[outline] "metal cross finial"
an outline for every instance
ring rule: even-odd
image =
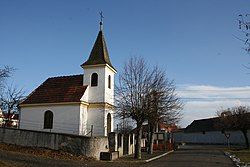
[[[99,11],[101,22],[102,22],[104,17],[103,14],[102,10],[100,13]]]
[[[103,12],[101,12],[103,11],[99,12],[100,16],[100,32],[102,30],[103,26],[103,21],[104,15],[103,17]]]

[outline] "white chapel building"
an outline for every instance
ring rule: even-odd
[[[108,133],[113,131],[114,97],[114,77],[116,70],[111,63],[106,45],[102,28],[101,27],[89,57],[81,66],[84,72],[84,75],[61,76],[49,78],[31,93],[20,105],[20,129],[22,129],[60,133],[74,134],[79,135],[90,135],[92,130],[94,136],[107,136]]]

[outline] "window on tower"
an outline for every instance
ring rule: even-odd
[[[111,89],[111,76],[109,74],[108,79],[108,88]]]
[[[98,74],[97,73],[93,73],[91,77],[91,86],[97,86],[98,84]]]

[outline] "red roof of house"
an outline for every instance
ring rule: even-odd
[[[87,85],[83,85],[83,75],[74,75],[70,76],[65,76],[49,78],[30,94],[21,104],[31,104],[48,103],[52,103],[71,102],[80,102],[80,100],[84,93],[87,87]]]
[[[0,118],[8,119],[9,118],[12,120],[18,120],[19,118],[19,114],[13,114],[13,113],[8,115],[8,113],[2,112],[4,113],[0,114]]]

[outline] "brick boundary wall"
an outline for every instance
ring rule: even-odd
[[[100,152],[105,152],[109,151],[108,148],[108,137],[93,137],[73,135],[60,133],[55,133],[36,131],[20,129],[6,128],[1,128],[0,126],[0,142],[8,144],[14,144],[22,146],[27,146],[47,148],[55,150],[61,150],[69,152],[73,154],[80,155],[84,155],[86,156],[95,158],[99,160],[100,158]]]

